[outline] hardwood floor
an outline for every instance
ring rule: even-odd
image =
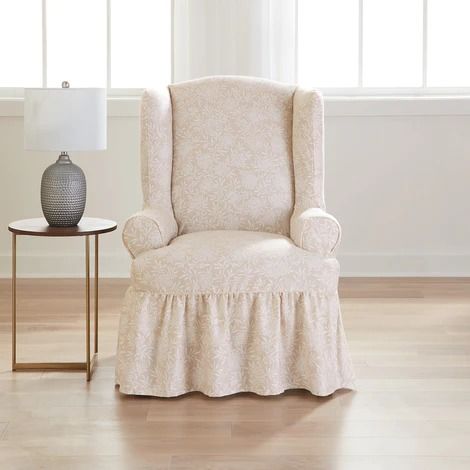
[[[126,283],[122,280],[103,280],[101,284],[100,329],[100,353],[93,380],[88,384],[83,373],[44,372],[10,372],[10,286],[8,280],[0,280],[0,469],[7,469],[213,469],[271,469],[449,470],[470,468],[470,279],[344,279],[341,284],[343,318],[357,375],[357,392],[340,391],[328,398],[319,398],[302,391],[291,391],[280,396],[263,398],[248,393],[214,400],[197,393],[171,399],[122,396],[114,386],[114,366],[119,310]],[[20,280],[19,285],[19,361],[84,360],[84,283],[77,280],[52,280]]]

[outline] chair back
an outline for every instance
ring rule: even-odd
[[[172,110],[173,154],[171,185],[171,199],[180,234],[208,230],[243,230],[262,231],[289,235],[289,224],[294,206],[294,173],[292,151],[293,97],[296,87],[261,79],[225,76],[221,77],[211,77],[170,85],[171,106]]]

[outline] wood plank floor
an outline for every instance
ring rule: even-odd
[[[344,279],[341,283],[343,317],[358,379],[356,392],[338,392],[329,398],[318,398],[302,391],[291,391],[280,396],[264,398],[249,394],[216,399],[210,399],[196,393],[173,399],[125,397],[114,387],[114,363],[120,303],[126,286],[125,280],[103,280],[101,286],[100,356],[93,380],[87,384],[83,373],[44,372],[10,372],[10,286],[8,280],[0,280],[0,469],[224,469],[280,469],[441,470],[470,469],[470,279]],[[84,360],[84,285],[79,280],[46,280],[22,280],[19,284],[19,361]]]

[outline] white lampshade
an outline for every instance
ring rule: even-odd
[[[24,104],[24,148],[28,150],[49,151],[73,151],[104,150],[106,146],[106,90],[101,88],[35,88],[33,89],[25,89]]]

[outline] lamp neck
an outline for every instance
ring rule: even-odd
[[[68,164],[72,163],[69,156],[67,152],[61,152],[58,158],[56,163],[64,164]]]

